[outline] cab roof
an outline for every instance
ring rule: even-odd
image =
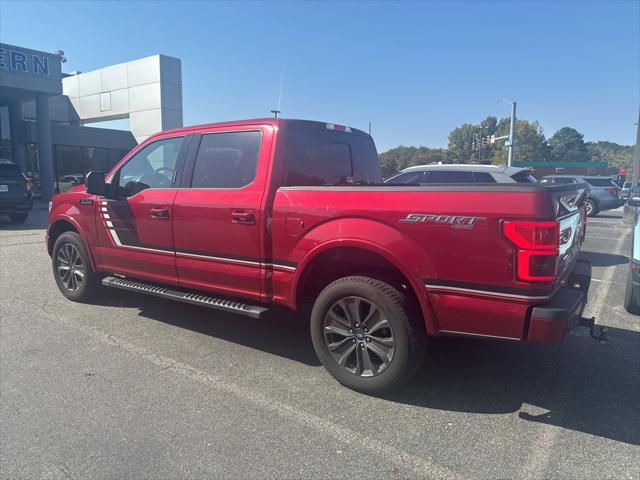
[[[171,135],[182,133],[183,134],[193,133],[211,128],[229,127],[255,125],[270,125],[277,128],[283,126],[296,126],[310,128],[316,128],[329,129],[369,136],[365,131],[334,123],[298,119],[268,118],[259,118],[255,119],[249,119],[230,121],[203,124],[162,131],[155,134],[151,137]]]

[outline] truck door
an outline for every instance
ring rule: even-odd
[[[173,218],[172,210],[179,173],[183,165],[188,145],[187,137],[181,136],[160,139],[145,146],[125,162],[110,178],[111,185],[109,198],[99,197],[96,202],[100,256],[104,271],[140,278],[145,278],[166,283],[177,283],[172,222]]]
[[[263,248],[266,223],[264,206],[272,139],[272,127],[259,125],[213,129],[194,137],[185,166],[182,188],[177,191],[174,203],[174,235],[178,279],[181,286],[245,296],[256,299],[261,299],[261,282],[265,267],[264,263],[265,253]]]

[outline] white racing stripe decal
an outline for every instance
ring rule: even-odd
[[[177,251],[174,254],[180,257],[204,259],[222,263],[229,263],[249,266],[262,267],[271,267],[275,269],[283,270],[289,272],[295,272],[296,267],[287,265],[231,258],[213,256]],[[173,251],[162,250],[150,248],[122,244],[122,243],[114,227],[113,223],[106,207],[107,203],[103,201],[101,209],[103,217],[108,231],[115,245],[120,248],[131,249],[159,253],[167,255],[174,255]]]

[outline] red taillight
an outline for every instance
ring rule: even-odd
[[[521,249],[542,250],[558,250],[560,231],[559,222],[511,221],[505,221],[503,224],[503,232],[505,236]]]
[[[32,183],[31,179],[27,179],[26,182],[26,188],[28,192],[31,192],[32,190]]]
[[[619,197],[619,190],[615,188],[604,188],[606,189],[604,190],[610,194],[615,197]]]
[[[518,248],[517,257],[517,275],[520,280],[529,281],[553,281],[556,277],[557,260],[559,252],[560,226],[558,222],[514,221],[504,221],[503,226],[503,234]]]

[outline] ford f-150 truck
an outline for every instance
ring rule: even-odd
[[[541,343],[559,342],[581,319],[591,278],[591,264],[577,259],[585,233],[585,185],[477,184],[383,185],[375,144],[367,133],[339,125],[299,120],[263,119],[205,125],[162,132],[141,143],[109,172],[90,172],[85,183],[52,198],[46,241],[58,287],[69,300],[84,301],[107,286],[269,320],[267,312],[278,304],[297,311],[311,305],[310,328],[315,352],[331,375],[346,386],[367,393],[383,393],[397,387],[419,367],[431,336],[457,335]]]

